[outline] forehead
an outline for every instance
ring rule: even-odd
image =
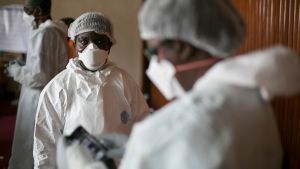
[[[36,0],[24,0],[24,6],[27,7],[31,7],[38,6],[39,2]]]

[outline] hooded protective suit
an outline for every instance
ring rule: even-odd
[[[84,127],[88,132],[94,135],[98,135],[104,132],[118,132],[128,134],[130,133],[132,125],[143,117],[148,113],[148,107],[139,88],[132,78],[127,73],[110,62],[104,65],[103,69],[93,72],[87,71],[83,69],[77,57],[70,60],[66,70],[57,75],[45,88],[41,94],[36,117],[36,121],[34,137],[34,156],[35,168],[45,168],[50,169],[56,167],[55,158],[57,138],[62,135],[69,135],[80,125]]]
[[[279,135],[273,113],[269,101],[274,96],[295,94],[300,91],[300,62],[296,55],[285,48],[278,47],[272,49],[226,60],[217,64],[213,67],[201,78],[195,83],[193,89],[181,98],[171,103],[160,110],[154,115],[135,126],[130,137],[125,154],[121,164],[121,169],[196,169],[222,169],[226,168],[235,169],[280,169],[282,160],[282,152]]]
[[[15,81],[19,82],[22,86],[19,102],[13,142],[12,153],[9,166],[10,169],[32,169],[33,165],[32,148],[33,142],[34,122],[39,96],[44,86],[58,73],[66,67],[68,60],[68,51],[65,41],[65,37],[62,31],[50,20],[48,20],[39,25],[38,29],[35,29],[30,32],[28,49],[27,53],[26,64],[25,66],[20,66],[16,64],[9,68],[9,72]]]

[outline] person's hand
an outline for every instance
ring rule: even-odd
[[[97,137],[99,139],[101,143],[107,147],[108,147],[108,151],[107,151],[106,155],[111,158],[120,160],[123,156],[125,149],[126,144],[128,140],[128,136],[123,134],[113,133],[104,133],[106,134],[101,134],[101,135]]]
[[[88,150],[81,146],[81,145],[74,143],[71,146],[67,147],[66,152],[66,157],[67,155],[69,169],[107,169],[105,165],[105,164],[99,161],[95,161],[92,157]]]
[[[19,71],[21,67],[21,65],[16,60],[12,60],[14,61],[11,61],[7,64],[5,64],[5,68],[4,73],[8,75],[6,76],[13,77],[19,72]]]
[[[65,138],[60,138],[58,142],[57,151],[57,161],[58,169],[107,169],[107,168],[104,163],[103,163],[99,161],[95,161],[92,157],[89,151],[81,145],[75,142],[68,146],[65,145],[67,145],[64,139]]]

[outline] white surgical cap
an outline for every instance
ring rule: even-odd
[[[80,34],[83,33],[93,31],[99,34],[103,34],[109,37],[112,43],[115,44],[115,40],[113,34],[113,28],[111,23],[109,19],[104,16],[103,14],[96,12],[87,12],[78,17],[74,22],[72,22],[68,30],[68,36],[73,40],[75,40],[75,37]]]
[[[147,0],[139,13],[139,25],[141,37],[146,40],[153,39],[168,39],[181,40],[190,44],[199,49],[206,51],[215,57],[225,58],[234,52],[240,45],[243,42],[245,34],[245,26],[243,20],[239,14],[228,0]]]

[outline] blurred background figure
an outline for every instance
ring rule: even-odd
[[[257,168],[264,169],[280,169],[282,165],[282,149],[278,130],[270,102],[276,96],[294,95],[300,92],[300,61],[296,54],[284,47],[276,47],[255,52],[232,58],[232,54],[238,49],[245,37],[245,25],[239,14],[229,0],[149,0],[144,3],[139,16],[139,24],[141,37],[147,42],[148,53],[151,58],[149,67],[146,73],[150,79],[167,99],[173,101],[158,111],[152,116],[135,126],[128,143],[120,169],[183,169],[208,168],[249,169]]]
[[[69,54],[69,58],[74,58],[78,55],[76,55],[76,50],[74,45],[74,41],[70,39],[71,38],[67,36],[67,32],[70,25],[74,20],[73,18],[69,17],[65,17],[58,20],[60,21],[57,22],[63,23],[65,25],[67,40],[68,50]]]
[[[56,167],[56,144],[59,136],[65,135],[69,135],[79,126],[81,126],[93,135],[98,135],[104,132],[117,132],[129,135],[133,124],[146,116],[149,112],[147,104],[139,87],[130,75],[110,61],[109,56],[112,46],[116,43],[113,31],[113,26],[108,18],[102,14],[97,12],[88,12],[79,16],[70,26],[68,32],[69,36],[75,43],[75,47],[77,51],[78,57],[70,59],[66,69],[58,75],[46,86],[41,94],[37,110],[34,138],[34,156],[35,168],[43,169],[41,168],[50,169]]]
[[[12,77],[16,81],[22,85],[21,93],[20,95],[13,142],[12,153],[9,166],[10,169],[17,169],[21,168],[26,169],[33,169],[33,157],[32,152],[33,142],[34,122],[36,110],[40,93],[45,85],[58,73],[65,68],[68,58],[68,52],[63,33],[59,27],[51,21],[51,0],[26,0],[24,3],[24,9],[23,18],[31,27],[30,35],[29,39],[25,65],[20,64],[20,62],[12,62],[7,69],[8,75]]]

